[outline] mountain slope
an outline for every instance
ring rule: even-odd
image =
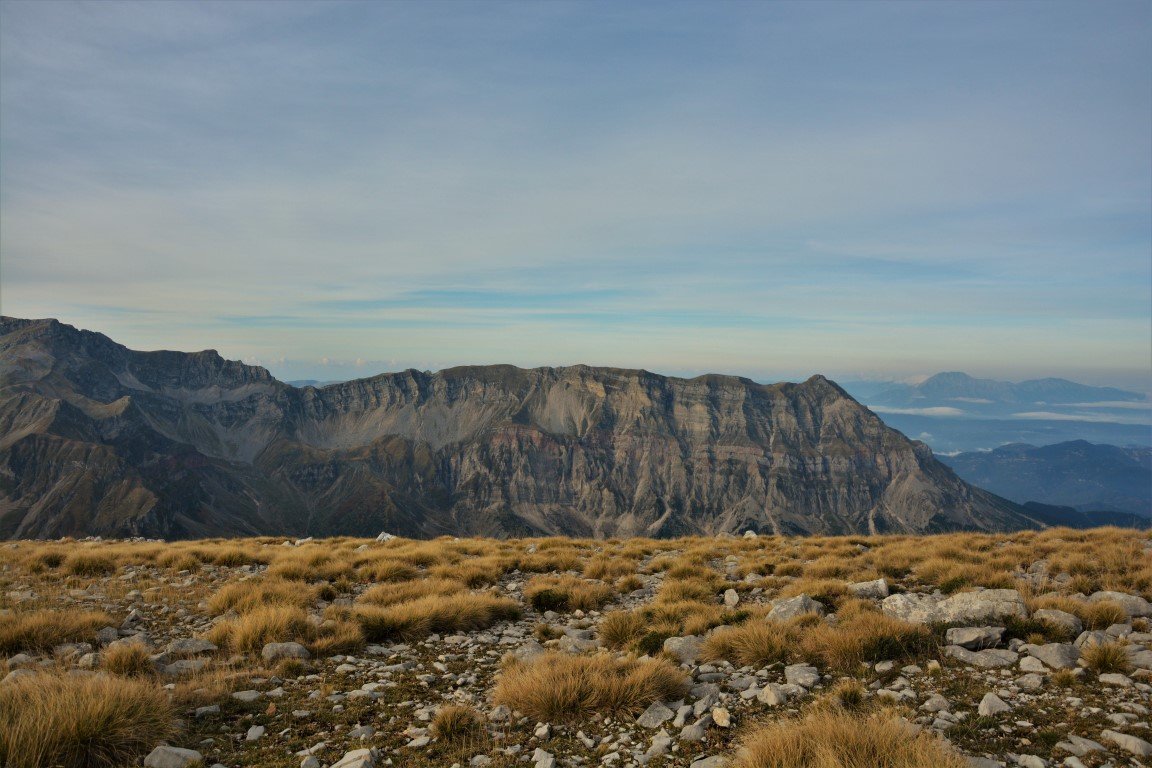
[[[1031,501],[1073,507],[1082,510],[1103,510],[1135,513],[1152,517],[1152,449],[1141,447],[1124,448],[1110,445],[1098,445],[1083,441],[1072,441],[1042,447],[1020,444],[1005,445],[989,452],[964,453],[940,458],[966,480],[1020,503]]]
[[[896,406],[921,406],[927,404],[966,403],[973,405],[1042,405],[1108,402],[1142,402],[1147,399],[1141,394],[1109,387],[1095,387],[1057,378],[1030,380],[1017,383],[972,377],[962,372],[945,372],[936,374],[916,385],[893,383],[870,393],[869,401],[879,405]]]
[[[713,375],[684,380],[639,371],[581,366],[525,370],[509,366],[462,367],[429,374],[411,370],[317,388],[286,386],[261,368],[225,360],[214,352],[133,352],[104,336],[58,323],[4,318],[0,326],[0,537],[98,533],[182,537],[246,533],[371,534],[383,529],[407,535],[540,533],[597,536],[707,534],[751,528],[788,534],[1018,528],[1034,524],[1020,507],[962,482],[925,447],[890,429],[833,383],[818,375],[801,384],[760,385],[745,379]]]

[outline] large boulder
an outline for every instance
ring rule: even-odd
[[[880,578],[873,581],[867,581],[848,584],[848,590],[856,597],[872,599],[881,599],[889,596],[889,588],[885,578]]]
[[[768,619],[785,620],[808,613],[814,613],[821,616],[825,615],[825,605],[807,596],[803,594],[794,597],[774,602],[773,607],[768,615]]]
[[[979,591],[960,593],[943,600],[938,607],[939,620],[946,623],[968,623],[1013,617],[1020,618],[1028,618],[1028,612],[1023,598],[1017,590],[1009,589],[988,589]]]
[[[691,635],[687,636],[668,637],[663,644],[663,650],[674,655],[683,663],[694,663],[700,652],[702,642],[700,636]]]
[[[1039,609],[1033,613],[1032,618],[1064,630],[1072,637],[1078,636],[1084,629],[1081,620],[1073,614],[1055,609]]]
[[[1142,597],[1114,591],[1097,591],[1088,598],[1090,602],[1099,602],[1105,600],[1115,602],[1122,606],[1130,617],[1152,617],[1152,604]]]
[[[938,596],[915,593],[901,593],[885,598],[880,605],[884,613],[899,619],[913,623],[933,623],[939,621],[938,607],[941,600]]]
[[[293,642],[284,642],[280,643],[269,643],[264,646],[262,650],[262,656],[265,661],[272,662],[288,658],[306,660],[311,659],[311,654],[306,647],[299,643]]]
[[[946,632],[945,639],[947,644],[959,646],[974,651],[990,648],[994,648],[1000,644],[1005,628],[988,626],[986,627],[965,627],[949,628]]]
[[[1050,643],[1052,644],[1036,645],[1029,644],[1022,646],[1021,650],[1033,657],[1038,659],[1052,669],[1071,669],[1076,667],[1081,652],[1073,643]]]

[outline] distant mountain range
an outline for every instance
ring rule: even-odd
[[[462,367],[431,373],[410,370],[324,386],[296,388],[278,381],[266,371],[206,352],[134,352],[104,336],[49,320],[0,319],[0,537],[50,537],[88,534],[181,537],[245,534],[373,535],[381,530],[409,536],[553,534],[599,536],[710,534],[754,530],[783,533],[920,532],[1013,529],[1038,525],[1025,508],[963,482],[924,445],[908,440],[826,378],[770,385],[718,374],[682,380],[638,370],[578,366],[527,370],[504,365]]]
[[[988,452],[971,452],[939,457],[967,481],[1019,503],[1034,502],[1072,507],[1082,511],[1110,511],[1135,513],[1145,517],[1152,516],[1152,449],[1141,447],[1124,448],[1074,441],[1039,447],[1022,444],[1007,445]]]
[[[1063,379],[1048,378],[1017,383],[975,378],[961,372],[939,373],[918,384],[883,382],[848,382],[844,388],[882,417],[885,422],[912,437],[926,442],[938,453],[989,450],[1008,443],[1043,445],[1079,440],[1116,445],[1152,446],[1152,402],[1140,393],[1109,387],[1088,386]]]

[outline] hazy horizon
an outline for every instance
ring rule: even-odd
[[[17,317],[54,317],[138,349],[206,349],[266,367],[281,379],[347,379],[411,367],[434,370],[463,364],[608,365],[690,376],[712,371],[774,382],[822,373],[837,380],[905,378],[953,370],[1010,381],[1050,377],[1152,392],[1152,4],[1145,2],[500,3],[216,2],[6,2],[0,11],[0,311]]]

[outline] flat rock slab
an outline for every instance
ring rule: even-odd
[[[1152,743],[1135,736],[1110,730],[1104,730],[1101,735],[1102,739],[1111,743],[1138,757],[1152,757]]]
[[[975,651],[990,648],[994,648],[1000,644],[1005,628],[996,626],[986,626],[984,627],[961,627],[951,628],[946,631],[945,639],[947,644],[959,646]]]
[[[1075,668],[1080,655],[1080,650],[1074,645],[1070,643],[1053,643],[1042,645],[1022,645],[1022,650],[1030,656],[1038,659],[1052,669],[1066,669]]]
[[[996,668],[1010,666],[1016,664],[1019,659],[1019,654],[1011,651],[994,649],[973,652],[959,646],[948,646],[944,649],[946,654],[968,665],[983,668]]]
[[[826,609],[822,603],[802,594],[791,598],[775,602],[768,616],[769,619],[778,620],[783,620],[809,613],[813,613],[823,616]]]

